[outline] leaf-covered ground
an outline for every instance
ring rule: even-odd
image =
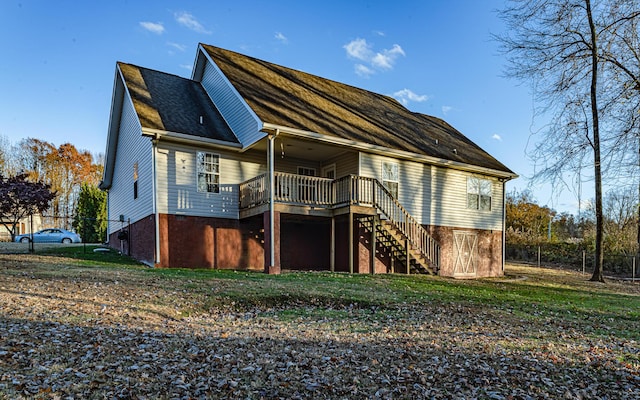
[[[151,270],[141,267],[80,264],[74,259],[39,255],[0,255],[0,398],[155,399],[196,399],[219,398],[258,399],[332,398],[483,399],[640,399],[640,292],[638,284],[611,282],[597,285],[572,272],[509,265],[506,278],[464,282],[425,276],[357,276],[323,273],[291,273],[276,277],[243,272]]]

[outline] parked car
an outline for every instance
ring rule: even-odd
[[[33,239],[34,243],[80,243],[81,240],[80,236],[73,232],[62,229],[52,228],[54,229],[44,229],[33,233]],[[31,234],[23,234],[15,237],[15,242],[28,243],[31,239]]]

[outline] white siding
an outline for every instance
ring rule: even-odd
[[[295,158],[285,156],[284,158],[280,157],[277,151],[274,158],[274,165],[275,171],[296,174],[298,173],[298,167],[302,167],[315,169],[316,173],[316,176],[320,176],[321,170],[321,164],[310,160],[306,160]]]
[[[252,144],[266,135],[259,130],[263,127],[255,114],[248,107],[248,106],[218,68],[208,60],[205,63],[203,77],[201,83],[216,106],[240,142],[246,147]]]
[[[492,230],[502,231],[503,185],[497,179],[456,170],[437,167],[433,167],[431,175],[431,212],[433,224],[446,226]],[[467,208],[467,179],[471,176],[476,176],[485,179],[489,179],[492,183],[491,211],[482,211]]]
[[[266,155],[261,152],[253,152],[239,153],[223,150],[204,150],[193,147],[164,143],[158,144],[157,165],[158,197],[158,211],[162,213],[237,219],[239,215],[239,184],[244,181],[266,172]],[[204,151],[220,155],[220,193],[205,193],[197,191],[196,179],[196,151]]]
[[[129,219],[133,223],[153,213],[153,206],[152,146],[149,138],[141,136],[141,128],[130,99],[127,95],[124,100],[118,137],[117,152],[115,159],[112,185],[108,192],[109,220],[118,220],[120,215],[124,215],[125,221]],[[138,197],[134,200],[134,165],[137,161],[138,165]],[[120,222],[109,221],[109,233],[119,230],[121,226]]]
[[[430,166],[424,164],[399,160],[387,157],[365,153],[361,153],[360,158],[360,175],[375,178],[382,182],[382,162],[389,162],[398,164],[399,175],[398,194],[398,199],[411,215],[423,224],[430,224],[429,214],[424,212],[425,208],[425,201],[429,201],[425,187],[430,184]]]
[[[349,175],[357,175],[359,172],[359,156],[357,152],[344,152],[324,162],[323,166],[334,164],[336,165],[336,177],[339,178]]]
[[[497,179],[473,174],[462,171],[402,160],[364,153],[360,153],[360,175],[376,178],[382,182],[382,162],[394,162],[398,164],[400,178],[398,192],[399,201],[414,217],[423,224],[473,229],[502,230],[502,185]],[[483,211],[467,209],[467,180],[468,176],[478,176],[492,181],[492,202],[491,211]]]

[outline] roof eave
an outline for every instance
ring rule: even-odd
[[[142,128],[142,135],[151,137],[158,140],[164,140],[183,144],[209,147],[214,148],[225,148],[238,151],[242,149],[242,144],[235,142],[231,142],[187,134],[177,132],[167,131],[150,128]]]
[[[387,147],[361,142],[351,140],[310,131],[306,131],[270,123],[263,123],[263,130],[270,131],[277,131],[282,134],[300,138],[310,139],[360,150],[382,155],[392,156],[397,158],[415,161],[450,168],[496,177],[506,181],[517,178],[518,175],[510,171],[505,171],[444,159]]]
[[[120,68],[117,63],[114,79],[110,112],[106,147],[105,152],[105,164],[103,174],[103,178],[99,186],[101,190],[107,190],[111,187],[115,164],[115,159],[119,134],[121,117],[125,94],[125,86]]]

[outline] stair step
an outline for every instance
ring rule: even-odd
[[[360,218],[361,225],[370,233],[375,230],[376,236],[376,241],[380,246],[385,247],[400,264],[406,264],[407,256],[405,247],[406,235],[389,220],[382,219],[378,219],[374,216]],[[422,273],[435,274],[437,271],[426,256],[410,243],[408,251],[411,258],[410,265],[410,271],[417,273]]]

